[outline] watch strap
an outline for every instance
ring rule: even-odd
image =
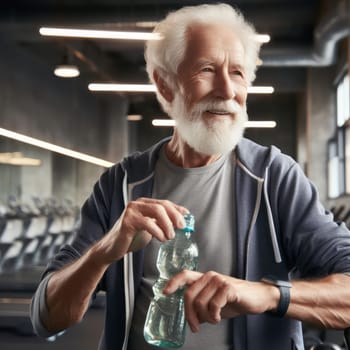
[[[263,277],[261,281],[268,284],[273,285],[279,288],[280,293],[280,297],[279,302],[277,308],[273,311],[269,311],[268,313],[279,317],[283,317],[286,313],[288,309],[290,302],[290,293],[291,283],[287,281],[279,280],[271,276]]]
[[[274,314],[277,316],[282,317],[285,315],[288,309],[290,302],[290,287],[283,286],[279,285],[281,286],[276,286],[279,288],[280,292],[280,299],[277,308],[273,313]]]

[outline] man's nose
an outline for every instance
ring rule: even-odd
[[[234,98],[235,96],[235,90],[234,83],[230,77],[229,73],[227,72],[221,72],[216,76],[215,81],[214,93],[217,98],[221,98],[225,100],[229,100]]]

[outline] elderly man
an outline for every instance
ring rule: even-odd
[[[80,321],[83,317],[95,292],[101,289],[107,292],[105,326],[100,349],[151,349],[142,336],[145,315],[152,295],[152,285],[157,277],[155,262],[159,243],[174,238],[174,229],[184,226],[183,215],[189,211],[196,216],[196,240],[200,249],[199,272],[184,271],[174,277],[163,290],[165,294],[173,293],[180,286],[188,286],[185,295],[186,317],[192,332],[188,332],[184,349],[207,349],[264,350],[303,349],[300,320],[328,327],[345,328],[350,326],[350,235],[345,226],[335,223],[318,202],[316,190],[293,160],[274,147],[262,147],[242,137],[247,116],[246,111],[247,88],[254,79],[259,47],[254,38],[256,32],[230,5],[217,4],[184,8],[168,15],[155,29],[163,38],[147,44],[145,57],[150,78],[157,86],[157,96],[163,108],[176,122],[173,135],[145,152],[132,155],[109,169],[102,175],[82,209],[81,227],[73,244],[63,247],[49,265],[32,303],[32,320],[38,335],[50,336]]]

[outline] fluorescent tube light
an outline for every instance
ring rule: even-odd
[[[91,83],[87,86],[90,91],[103,92],[156,92],[156,86],[152,84],[124,84],[102,83]],[[261,94],[270,94],[274,92],[274,88],[271,86],[249,86],[248,89],[248,93]]]
[[[245,125],[246,128],[275,128],[277,125],[278,124],[274,121],[247,121]]]
[[[154,126],[171,127],[175,126],[175,120],[171,119],[153,119],[152,121],[152,125]]]
[[[256,40],[261,43],[268,43],[270,40],[270,35],[266,34],[257,34],[256,36]]]
[[[252,86],[248,87],[248,93],[253,94],[272,94],[274,92],[274,88],[271,86]]]
[[[160,34],[147,32],[127,32],[119,31],[97,30],[78,29],[68,28],[41,27],[38,32],[43,36],[63,37],[82,38],[110,39],[117,40],[159,40],[163,38]]]
[[[90,91],[109,92],[155,92],[156,90],[156,86],[151,84],[123,84],[103,83],[91,83],[87,86]]]
[[[247,121],[245,125],[246,128],[272,128],[276,127],[277,123],[274,121]],[[155,126],[168,127],[172,127],[176,125],[176,124],[175,120],[169,119],[153,119],[152,121],[152,125]]]
[[[37,159],[24,157],[22,158],[13,158],[8,160],[2,161],[0,158],[0,163],[5,164],[13,165],[18,166],[40,166],[42,163],[43,162],[39,159]]]
[[[82,38],[110,39],[117,40],[158,40],[163,39],[161,35],[157,33],[145,32],[130,32],[107,30],[95,30],[72,28],[43,27],[42,27],[39,29],[39,33],[43,36],[65,37]],[[256,34],[256,40],[262,43],[266,43],[270,41],[270,36],[266,34]],[[137,26],[150,28],[155,26],[158,22],[136,22]]]
[[[2,128],[0,128],[0,136],[6,137],[41,148],[54,152],[61,154],[77,159],[98,165],[104,167],[109,167],[113,165],[113,163],[102,159],[98,158],[79,152],[68,149],[60,146],[37,139]]]
[[[18,166],[40,166],[42,162],[40,159],[39,159],[24,157],[23,156],[21,152],[7,152],[3,153],[0,153],[0,164],[6,164]]]
[[[139,21],[135,23],[134,23],[137,27],[146,28],[153,28],[159,23],[155,21]],[[131,22],[130,24],[132,24]]]

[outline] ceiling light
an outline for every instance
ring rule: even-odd
[[[103,83],[91,83],[87,86],[90,91],[111,92],[155,92],[156,90],[156,86],[151,84],[123,84]]]
[[[256,40],[261,43],[268,43],[270,40],[270,35],[266,34],[257,34],[256,36]]]
[[[90,91],[103,92],[156,92],[156,86],[151,84],[124,84],[102,83],[91,83],[87,86]],[[255,93],[270,94],[274,92],[274,88],[271,86],[249,86],[248,89],[248,93]]]
[[[152,125],[154,126],[171,127],[175,126],[175,120],[171,119],[153,119],[152,121]]]
[[[72,59],[70,56],[68,49],[65,48],[62,59],[61,63],[55,67],[54,72],[54,73],[57,77],[66,78],[74,78],[79,76],[80,72],[77,66],[73,64],[72,63]]]
[[[127,120],[133,122],[142,120],[143,118],[139,111],[139,108],[137,108],[137,104],[130,102],[129,102],[127,114]]]
[[[0,164],[5,164],[19,166],[40,166],[43,162],[39,159],[24,157],[23,156],[21,152],[6,152],[4,153],[0,153]]]
[[[50,143],[37,139],[2,128],[0,128],[0,136],[8,137],[9,138],[28,144],[54,152],[68,156],[77,159],[98,165],[104,167],[109,167],[113,165],[113,163],[102,159],[98,158],[82,153],[71,150],[54,144]]]
[[[143,119],[141,115],[139,114],[130,114],[127,116],[127,120],[130,121],[139,121]]]
[[[163,37],[158,33],[142,32],[128,32],[118,31],[96,30],[66,28],[40,27],[39,33],[44,36],[64,37],[81,38],[111,39],[116,40],[159,40]]]
[[[64,37],[83,38],[107,39],[120,40],[158,40],[162,39],[162,35],[158,33],[144,32],[139,32],[103,30],[92,30],[86,29],[68,28],[46,27],[42,27],[39,29],[39,33],[44,36]],[[270,36],[266,34],[256,34],[256,40],[262,43],[266,43],[270,41]],[[136,25],[140,27],[149,28],[154,27],[158,22],[149,22],[136,22]]]
[[[277,125],[278,124],[274,121],[248,121],[245,123],[245,127],[248,128],[275,128]]]
[[[252,86],[248,87],[248,93],[253,94],[272,94],[274,92],[274,88],[271,86]]]
[[[135,24],[137,27],[146,28],[153,28],[159,23],[155,21],[138,21],[140,22],[136,22]]]
[[[246,128],[275,128],[277,124],[275,121],[248,121],[244,124]],[[175,120],[169,119],[154,119],[152,120],[152,124],[153,126],[172,127],[176,125],[176,124]]]
[[[73,65],[63,64],[62,65],[58,65],[54,70],[54,74],[58,77],[65,78],[71,78],[78,77],[80,74],[80,72],[77,66]]]

